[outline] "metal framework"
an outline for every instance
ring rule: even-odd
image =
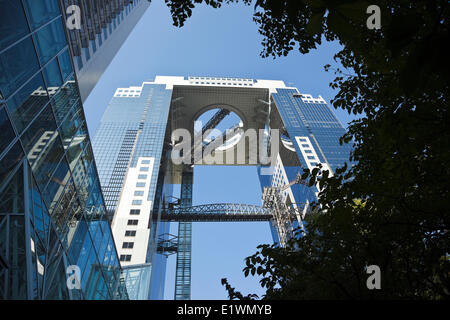
[[[191,284],[191,258],[192,236],[192,222],[179,222],[178,229],[178,238],[177,259],[176,266],[175,289],[175,300],[190,300]],[[181,188],[180,207],[184,208],[192,206],[192,196],[193,174],[192,170],[188,171],[183,171],[182,176]]]
[[[222,134],[221,139],[217,138],[205,143],[203,140],[206,131],[216,128],[219,123],[228,115],[231,114],[229,110],[221,108],[214,114],[202,128],[201,132],[198,133],[194,138],[194,143],[191,150],[191,153],[194,159],[197,158],[193,155],[198,155],[201,151],[203,156],[205,150],[207,146],[210,146],[211,150],[219,147],[226,142],[226,138],[230,139],[240,131],[236,130],[240,127],[234,127],[230,129],[231,132],[227,135],[226,131]]]
[[[178,208],[171,204],[163,210],[160,217],[161,221],[179,222],[178,231],[178,237],[168,234],[162,235],[158,240],[158,253],[166,255],[177,253],[175,288],[175,300],[190,300],[191,275],[192,222],[223,221],[271,221],[277,229],[281,246],[286,246],[287,241],[293,234],[293,222],[297,219],[301,219],[308,208],[305,204],[297,204],[293,207],[288,207],[282,197],[283,191],[294,184],[306,184],[298,174],[296,179],[285,186],[277,187],[266,187],[263,191],[263,206],[243,204],[221,203],[192,206],[192,195],[193,173],[191,170],[182,172],[181,195]]]
[[[224,131],[220,136],[204,144],[202,150],[204,154],[204,152],[207,147],[213,150],[221,146],[233,138],[237,135],[241,133],[243,133],[243,129],[237,124],[229,129]]]
[[[178,237],[174,235],[167,233],[163,233],[165,234],[161,234],[158,238],[157,247],[157,252],[166,256],[167,257],[170,255],[177,253],[178,249]]]
[[[176,274],[175,281],[175,300],[190,300],[191,278],[191,256],[192,234],[192,222],[223,221],[221,222],[234,221],[272,221],[283,235],[280,239],[287,239],[289,230],[289,226],[279,229],[283,221],[290,221],[290,226],[299,213],[299,208],[287,208],[285,205],[282,209],[274,203],[274,207],[263,207],[255,205],[226,203],[209,204],[194,206],[188,206],[192,201],[192,172],[183,172],[182,177],[180,207],[176,208],[173,206],[166,207],[161,214],[161,221],[179,222],[178,231],[178,237],[170,234],[161,235],[158,240],[157,249],[158,253],[168,256],[177,252]]]
[[[277,187],[265,187],[263,190],[263,207],[270,209],[273,214],[273,221],[276,228],[279,239],[279,242],[282,247],[286,246],[288,241],[294,234],[294,221],[297,219],[302,219],[302,212],[305,211],[305,204],[296,205],[296,207],[288,207],[282,194],[282,192],[295,184],[306,184],[306,181],[302,180],[300,173],[298,173],[295,179],[286,185]]]
[[[208,130],[216,127],[230,112],[229,110],[221,108],[222,109],[219,109],[207,123],[203,126],[202,131],[202,136]]]
[[[203,222],[210,221],[270,221],[273,217],[272,209],[254,205],[228,203],[219,203],[215,204],[208,204],[195,206],[175,208],[161,212],[161,221],[199,221]]]

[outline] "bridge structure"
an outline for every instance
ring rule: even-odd
[[[161,221],[174,222],[179,222],[178,232],[178,236],[166,233],[159,236],[157,246],[157,252],[166,256],[177,254],[177,258],[175,284],[175,299],[189,299],[191,283],[191,246],[192,222],[252,222],[269,221],[279,226],[281,218],[285,225],[290,225],[291,236],[293,233],[292,222],[300,216],[306,207],[301,205],[289,208],[281,208],[273,203],[266,203],[262,206],[246,204],[226,203],[218,203],[193,206],[184,206],[182,198],[178,207],[171,206],[163,209],[160,216]],[[280,245],[285,246],[285,241],[281,241]],[[285,229],[284,234],[288,237]]]

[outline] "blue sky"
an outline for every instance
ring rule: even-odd
[[[181,29],[173,26],[169,10],[162,1],[152,1],[150,7],[128,38],[84,104],[90,134],[93,136],[103,114],[117,87],[139,85],[146,80],[151,80],[157,75],[241,77],[245,78],[283,80],[288,85],[295,86],[303,93],[309,93],[314,97],[321,95],[328,103],[337,93],[328,86],[334,77],[332,73],[324,71],[323,66],[329,63],[333,65],[333,56],[339,48],[336,43],[326,43],[306,56],[294,51],[288,56],[275,59],[260,57],[262,39],[257,30],[257,26],[252,20],[253,6],[247,7],[241,4],[226,5],[219,10],[203,6],[195,8],[192,16]],[[254,253],[258,244],[271,242],[271,238],[268,223],[211,223],[194,223],[193,228],[192,280],[192,299],[227,299],[226,292],[220,282],[220,278],[227,277],[231,283],[244,293],[261,293],[257,278],[247,278],[243,277],[244,258]],[[203,166],[195,168],[194,179],[193,204],[225,202],[261,204],[261,191],[255,167],[242,167]],[[173,299],[174,287],[175,255],[168,260],[166,283],[166,299]],[[337,109],[336,114],[344,125],[355,117]],[[176,234],[176,227],[171,231]]]

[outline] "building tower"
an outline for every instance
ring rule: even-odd
[[[73,14],[70,6],[75,5],[80,8],[81,18],[80,29],[68,29],[68,33],[71,55],[74,61],[76,75],[78,79],[81,98],[84,102],[106,69],[150,4],[150,0],[59,0],[65,20]]]
[[[0,299],[128,299],[122,272],[107,216],[84,114],[82,102],[104,70],[137,20],[149,4],[145,1],[104,0],[100,1],[18,0],[10,1],[0,0],[0,292]],[[83,10],[82,29],[67,33],[64,15],[69,4],[79,5]],[[105,64],[91,63],[99,52],[106,58]],[[72,57],[80,57],[83,64],[73,62]],[[67,275],[76,275],[68,282]]]
[[[104,114],[94,139],[93,146],[106,204],[122,266],[131,273],[125,281],[128,292],[135,292],[130,298],[163,299],[166,255],[177,252],[175,299],[190,299],[191,235],[191,223],[195,221],[270,221],[274,241],[282,245],[292,234],[293,227],[302,226],[302,219],[309,209],[309,203],[315,201],[318,193],[317,186],[308,187],[300,182],[299,175],[303,168],[311,169],[320,163],[323,169],[332,171],[348,160],[350,145],[339,146],[339,138],[346,132],[323,99],[300,93],[296,88],[288,87],[281,81],[215,77],[171,77],[157,76],[154,81],[147,81],[138,86],[117,89]],[[196,165],[251,165],[257,167],[264,198],[262,207],[241,204],[216,204],[192,206],[193,171]],[[175,238],[169,232],[169,221],[178,222],[178,234]],[[234,117],[238,120],[230,121]]]

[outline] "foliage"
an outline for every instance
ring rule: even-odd
[[[334,58],[343,68],[335,68],[336,79],[329,85],[339,91],[332,101],[333,106],[361,115],[361,119],[352,122],[341,142],[353,141],[354,149],[350,159],[355,163],[351,168],[344,167],[332,176],[320,179],[322,188],[316,211],[305,219],[307,233],[301,233],[287,248],[265,245],[259,246],[256,254],[246,259],[245,275],[262,274],[261,284],[266,290],[265,299],[347,299],[368,298],[449,299],[450,295],[449,183],[450,179],[449,88],[450,61],[446,47],[449,37],[449,3],[443,0],[425,1],[385,0],[381,1],[327,0],[257,0],[255,6],[254,20],[263,36],[261,56],[266,57],[285,56],[296,47],[303,55],[320,45],[322,41],[338,41],[343,47]],[[204,1],[166,1],[171,9],[175,25],[181,26],[192,13],[193,5]],[[367,290],[365,266],[377,264],[382,271],[382,290]],[[374,3],[381,8],[381,30],[371,30],[366,27],[366,8]],[[243,298],[226,281],[231,298]],[[218,8],[223,3],[236,2],[219,0],[204,2]],[[325,70],[332,70],[330,65],[326,65]]]

